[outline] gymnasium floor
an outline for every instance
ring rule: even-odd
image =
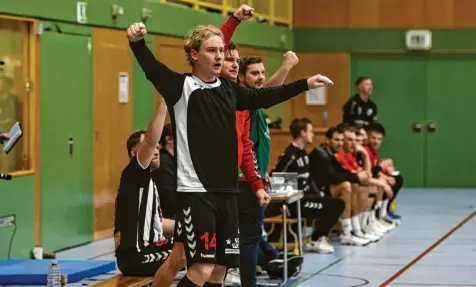
[[[476,286],[476,190],[442,189],[404,189],[398,202],[398,212],[404,216],[403,224],[387,234],[378,242],[365,247],[345,247],[335,244],[337,250],[333,255],[306,254],[303,270],[298,277],[289,282],[286,286],[314,287],[321,286],[328,287],[393,286],[401,287],[430,286],[438,287],[447,286],[463,287]],[[66,259],[113,259],[113,239],[108,239],[60,253],[57,258]]]

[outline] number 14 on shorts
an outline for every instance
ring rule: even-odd
[[[216,250],[216,233],[213,233],[213,234],[210,240],[209,232],[205,232],[200,238],[203,242],[204,240],[204,249],[205,251],[209,251],[210,248],[212,248]]]

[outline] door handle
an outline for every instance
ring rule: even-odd
[[[72,136],[69,136],[68,141],[69,152],[69,156],[73,156],[74,140]]]
[[[437,127],[436,123],[434,122],[428,122],[426,126],[426,129],[428,133],[434,133],[436,131]]]
[[[421,133],[423,127],[422,127],[421,123],[417,122],[413,124],[412,127],[412,131],[415,133]]]

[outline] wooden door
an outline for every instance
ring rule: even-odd
[[[133,73],[133,55],[129,47],[124,31],[96,28],[93,32],[93,86],[94,148],[94,239],[100,239],[112,236],[113,232],[113,227],[115,200],[122,170],[128,163],[128,157],[126,147],[126,142],[133,129],[133,97],[132,93]],[[128,73],[128,103],[119,103],[119,78],[121,73]]]

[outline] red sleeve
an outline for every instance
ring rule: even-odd
[[[339,152],[334,155],[342,167],[346,170],[351,172],[355,170],[356,170],[356,165],[358,166],[357,162],[352,160],[353,156],[350,154],[344,154],[343,152]]]
[[[365,146],[366,151],[367,149],[367,155],[368,153],[371,164],[371,167],[374,168],[378,165],[378,156],[375,151],[370,148],[369,146]]]
[[[241,139],[243,144],[243,150],[241,167],[240,167],[248,183],[253,191],[255,192],[260,189],[265,188],[258,168],[257,163],[254,152],[252,151],[253,143],[250,138],[250,121],[249,112],[246,111],[246,119],[243,128],[242,135]]]
[[[220,28],[224,36],[224,40],[225,48],[229,43],[237,27],[240,23],[240,20],[239,20],[233,16],[230,16],[227,20]]]
[[[351,171],[351,167],[350,169],[349,167],[346,160],[345,155],[341,152],[339,152],[335,154],[335,157],[341,166],[345,169],[349,171]]]
[[[348,160],[348,164],[354,172],[355,171],[356,171],[360,169],[360,166],[358,165],[356,157],[351,153],[349,153],[348,156],[349,157]]]

